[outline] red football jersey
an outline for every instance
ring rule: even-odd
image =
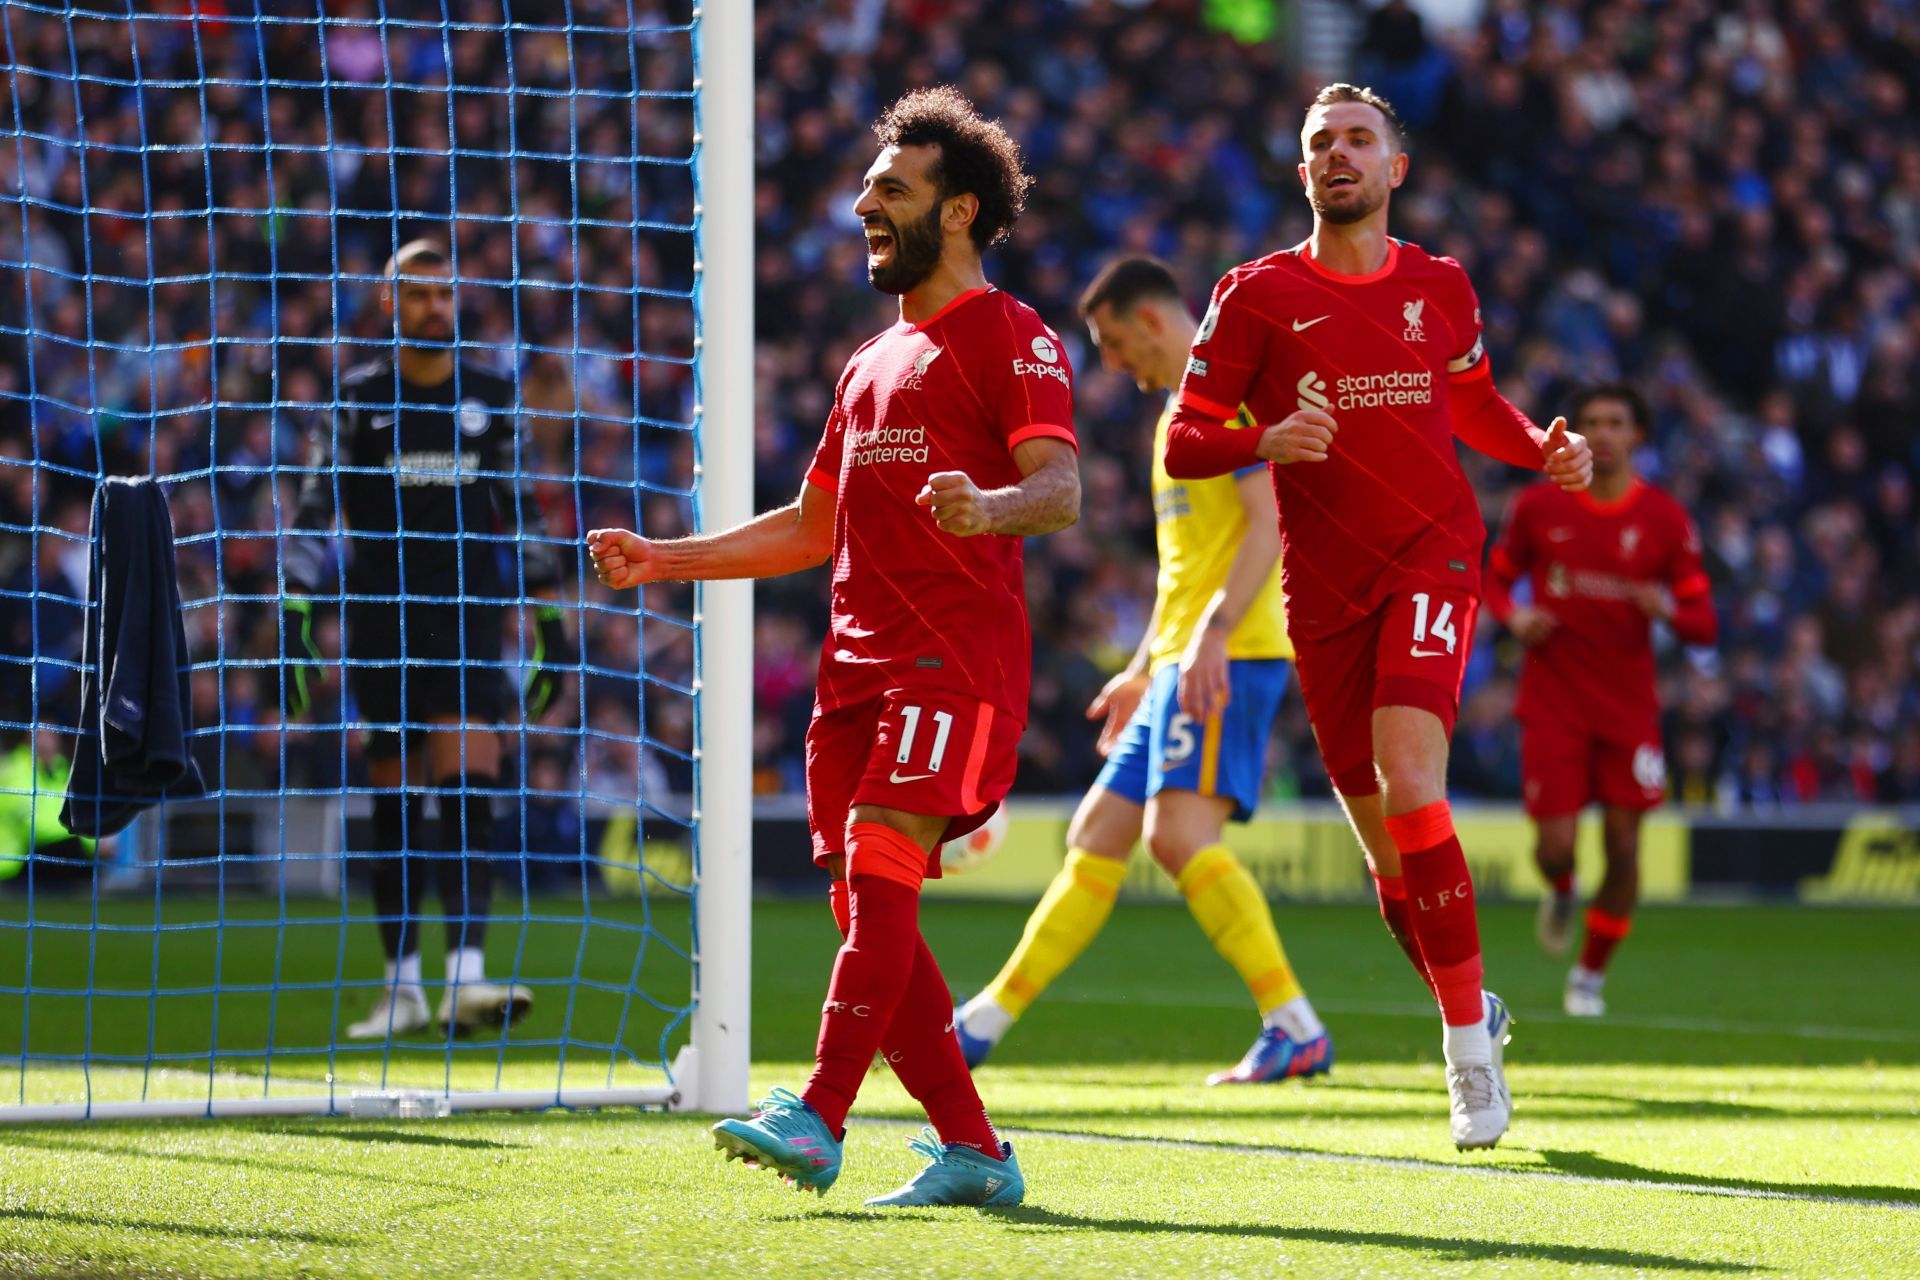
[[[843,374],[807,479],[837,493],[830,625],[821,660],[817,702],[827,711],[904,687],[925,686],[966,692],[1026,722],[1031,674],[1031,636],[1025,604],[1022,538],[988,534],[963,539],[942,531],[915,498],[936,471],[964,471],[982,491],[1006,487],[1023,479],[1011,453],[1022,441],[1050,435],[1072,443],[1072,372],[1059,340],[1031,308],[995,288],[967,291],[923,324],[897,323],[856,351]]]
[[[1635,589],[1651,583],[1667,587],[1679,607],[1671,625],[1684,641],[1711,643],[1715,625],[1698,535],[1687,513],[1669,494],[1638,480],[1622,498],[1604,505],[1586,493],[1569,494],[1548,483],[1531,486],[1517,498],[1491,559],[1496,610],[1504,613],[1507,584],[1523,576],[1530,578],[1534,605],[1552,614],[1558,623],[1544,641],[1528,650],[1522,669],[1517,714],[1521,720],[1544,719],[1628,746],[1658,739],[1659,708],[1650,619],[1632,599]]]
[[[1321,267],[1301,245],[1237,267],[1220,281],[1198,332],[1179,394],[1181,402],[1224,421],[1243,403],[1258,424],[1275,424],[1299,409],[1322,409],[1339,427],[1326,461],[1271,467],[1279,508],[1284,588],[1291,634],[1314,639],[1332,634],[1372,614],[1395,592],[1425,583],[1477,594],[1485,531],[1473,492],[1458,461],[1447,401],[1450,377],[1483,375],[1478,301],[1462,267],[1409,243],[1391,240],[1385,266],[1365,276],[1339,275]]]

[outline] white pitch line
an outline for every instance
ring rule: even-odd
[[[1608,1015],[1603,1019],[1577,1018],[1553,1011],[1514,1009],[1516,1023],[1576,1024],[1584,1027],[1801,1038],[1806,1039],[1920,1045],[1920,1030],[1805,1025],[1797,1026],[1752,1022]],[[1182,1008],[1250,1008],[1245,998],[1200,997],[1182,992],[1130,992],[1126,997],[1062,992],[1049,993],[1047,999],[1066,1003],[1123,1007],[1130,1005]],[[1434,1006],[1392,1002],[1314,1001],[1320,1012],[1427,1020],[1437,1016]]]
[[[1287,1159],[1316,1163],[1469,1176],[1491,1176],[1559,1184],[1662,1191],[1745,1199],[1789,1201],[1920,1212],[1920,1202],[1889,1200],[1765,1188],[1731,1187],[1708,1183],[1636,1178],[1620,1178],[1498,1166],[1447,1163],[1411,1157],[1374,1156],[1271,1145],[1220,1143],[1139,1135],[1123,1135],[1002,1126],[999,1132],[1016,1137],[1154,1147],[1179,1151]],[[876,1118],[862,1122],[893,1127],[917,1127],[922,1122]]]

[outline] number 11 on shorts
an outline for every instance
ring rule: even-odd
[[[927,777],[940,772],[950,736],[953,720],[951,713],[937,710],[931,717],[936,727],[926,766],[929,771],[916,777]],[[923,711],[919,705],[901,707],[904,727],[895,763],[904,767],[909,762]],[[917,779],[900,777],[897,768],[893,779],[896,783]]]
[[[1420,592],[1411,596],[1415,609],[1413,636],[1414,643],[1413,656],[1439,656],[1438,651],[1423,652],[1419,646],[1426,642],[1429,635],[1444,642],[1449,656],[1455,652],[1457,636],[1451,624],[1453,604],[1442,600],[1439,611],[1429,627],[1430,593]]]

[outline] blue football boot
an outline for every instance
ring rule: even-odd
[[[837,1178],[843,1164],[843,1146],[812,1107],[788,1090],[777,1088],[759,1102],[757,1111],[750,1119],[724,1119],[712,1127],[715,1146],[726,1153],[727,1159],[743,1158],[749,1167],[769,1167],[798,1190],[810,1190],[823,1195]]]
[[[1263,1083],[1328,1074],[1334,1062],[1334,1050],[1330,1035],[1325,1031],[1305,1042],[1297,1042],[1276,1028],[1263,1028],[1262,1032],[1238,1064],[1230,1070],[1209,1075],[1207,1085]]]
[[[968,1147],[941,1144],[933,1127],[924,1127],[920,1137],[909,1141],[910,1148],[930,1161],[908,1184],[889,1194],[865,1201],[869,1207],[956,1206],[1014,1206],[1024,1199],[1025,1181],[1010,1143],[1001,1142],[1002,1160],[995,1160]]]
[[[957,1016],[955,1022],[955,1034],[964,1059],[969,1069],[976,1069],[985,1062],[996,1045],[996,1041],[974,1036],[967,1031],[964,1020]]]
[[[997,1045],[999,1037],[1011,1023],[1011,1017],[1005,1014],[983,994],[955,1006],[953,1017],[955,1035],[965,1061],[971,1071],[984,1063]],[[1002,1030],[991,1038],[974,1034],[969,1030],[970,1013],[978,1008],[984,1021],[1002,1026]]]

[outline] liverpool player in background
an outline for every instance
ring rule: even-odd
[[[1629,931],[1638,893],[1639,835],[1643,814],[1663,800],[1665,777],[1651,622],[1665,621],[1683,643],[1713,644],[1718,630],[1697,533],[1679,502],[1636,476],[1631,453],[1650,427],[1646,400],[1632,387],[1606,383],[1580,391],[1570,406],[1574,425],[1592,446],[1593,484],[1588,492],[1567,493],[1552,485],[1531,486],[1518,497],[1490,561],[1486,596],[1490,610],[1527,648],[1518,689],[1525,805],[1536,826],[1536,860],[1548,884],[1538,920],[1540,942],[1550,955],[1563,956],[1569,949],[1574,908],[1574,853],[1579,811],[1595,801],[1603,807],[1604,876],[1586,915],[1586,943],[1565,984],[1564,1011],[1578,1017],[1604,1014],[1602,987],[1609,957]],[[1511,589],[1524,576],[1531,585],[1532,604],[1515,604]]]
[[[367,770],[374,792],[367,862],[386,966],[386,985],[368,1016],[346,1029],[350,1039],[387,1039],[428,1026],[417,923],[430,870],[447,920],[446,982],[436,1021],[455,1033],[517,1021],[533,1002],[526,987],[487,981],[482,951],[490,910],[494,829],[491,793],[499,787],[503,703],[502,626],[524,584],[501,574],[498,548],[509,542],[521,552],[525,589],[548,599],[538,608],[536,654],[524,699],[529,720],[551,704],[573,648],[554,597],[561,566],[534,499],[501,478],[515,466],[515,387],[490,371],[459,360],[455,346],[456,299],[450,260],[440,245],[424,240],[402,245],[388,265],[379,300],[397,327],[397,352],[357,367],[341,379],[338,406],[312,431],[295,526],[285,557],[286,703],[291,717],[303,716],[323,663],[312,634],[312,600],[325,572],[327,531],[342,526],[346,676],[367,732]],[[438,796],[437,822],[424,820],[427,786]]]
[[[853,210],[865,228],[870,282],[900,299],[900,320],[856,351],[839,380],[831,414],[799,499],[734,530],[654,543],[625,530],[593,530],[588,541],[600,581],[619,589],[658,580],[776,576],[832,561],[831,610],[805,764],[814,859],[829,871],[831,908],[846,940],[834,966],[810,1080],[800,1096],[776,1089],[753,1118],[716,1124],[715,1144],[821,1193],[839,1176],[845,1116],[877,1051],[927,1112],[934,1132],[913,1145],[932,1161],[908,1185],[870,1205],[1015,1204],[1025,1191],[1016,1159],[990,1125],[953,1033],[951,994],[917,924],[922,878],[938,871],[940,845],[984,823],[1011,787],[1030,694],[1031,639],[1024,601],[1021,539],[1073,524],[1080,502],[1069,371],[1059,341],[1030,308],[986,284],[981,253],[1008,235],[1030,187],[1016,143],[950,86],[904,96],[874,126],[881,146]]]
[[[1322,757],[1373,871],[1383,916],[1441,1006],[1452,1138],[1460,1148],[1493,1146],[1507,1128],[1512,1108],[1499,1053],[1510,1021],[1503,1002],[1485,993],[1472,882],[1445,796],[1446,758],[1478,605],[1484,525],[1455,451],[1454,437],[1509,463],[1545,470],[1563,488],[1585,488],[1592,468],[1586,445],[1559,420],[1541,432],[1495,391],[1483,352],[1478,302],[1460,264],[1387,236],[1388,203],[1409,169],[1402,127],[1390,105],[1369,90],[1336,83],[1316,95],[1303,127],[1301,177],[1315,216],[1309,241],[1236,268],[1218,283],[1192,348],[1167,446],[1166,469],[1175,478],[1224,474],[1261,460],[1270,464],[1278,502],[1285,598],[1301,687]],[[1261,431],[1225,426],[1243,403]]]
[[[1285,691],[1292,659],[1280,589],[1274,495],[1263,465],[1204,481],[1176,481],[1159,463],[1177,386],[1196,327],[1175,275],[1157,259],[1132,255],[1109,264],[1085,291],[1079,307],[1108,366],[1131,375],[1141,389],[1168,397],[1156,429],[1151,474],[1160,569],[1153,613],[1133,661],[1102,690],[1087,714],[1106,719],[1099,744],[1107,762],[1069,827],[1067,860],[1025,926],[1022,939],[995,979],[956,1014],[957,1032],[970,1064],[978,1064],[1047,986],[1089,945],[1108,919],[1133,849],[1144,833],[1150,855],[1172,877],[1204,933],[1245,982],[1263,1021],[1262,1032],[1237,1066],[1209,1077],[1209,1084],[1257,1083],[1325,1073],[1332,1065],[1333,1045],[1285,955],[1264,894],[1222,838],[1229,816],[1245,821],[1258,805],[1272,723]]]

